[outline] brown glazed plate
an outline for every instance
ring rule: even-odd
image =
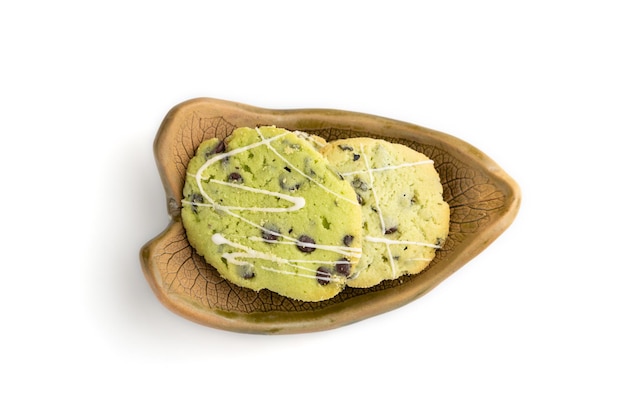
[[[151,287],[161,302],[175,313],[201,324],[220,329],[240,332],[270,334],[301,333],[332,329],[368,318],[402,306],[416,299],[436,286],[491,244],[513,221],[518,211],[521,199],[519,187],[498,165],[478,149],[455,137],[412,124],[382,117],[346,111],[321,109],[272,110],[216,99],[200,98],[184,102],[174,107],[166,116],[157,134],[154,144],[155,157],[165,190],[167,207],[171,220],[164,231],[143,246],[140,256],[143,270]],[[385,281],[370,289],[347,288],[334,298],[321,302],[299,302],[266,290],[258,292],[236,286],[223,279],[189,245],[182,225],[180,213],[182,193],[188,162],[201,142],[214,137],[225,138],[237,127],[269,125],[316,134],[328,140],[361,136],[379,138],[403,144],[423,153],[433,160],[443,183],[444,197],[451,209],[450,233],[447,240],[427,269],[418,274],[391,281]]]

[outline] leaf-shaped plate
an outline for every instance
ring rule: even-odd
[[[166,115],[154,143],[156,161],[164,185],[171,222],[164,231],[141,249],[141,261],[146,278],[161,302],[173,311],[196,322],[216,328],[249,333],[298,333],[325,330],[355,322],[396,308],[414,300],[433,288],[492,243],[512,222],[520,206],[520,194],[517,184],[488,157],[476,148],[452,136],[411,124],[377,116],[345,111],[320,109],[270,110],[222,100],[199,98],[179,104]],[[180,206],[187,165],[201,141],[214,137],[226,138],[236,127],[270,125],[313,133],[330,140],[360,136],[379,138],[403,144],[425,154],[433,160],[442,180],[444,197],[451,207],[451,221],[449,237],[427,269],[416,275],[382,283],[370,289],[348,288],[332,299],[321,302],[298,302],[265,290],[258,292],[238,287],[221,278],[189,245],[181,222]]]

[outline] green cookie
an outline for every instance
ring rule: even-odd
[[[353,187],[362,206],[363,222],[363,254],[354,274],[348,281],[347,286],[364,288],[373,286],[387,279],[394,279],[407,274],[414,274],[423,270],[434,257],[436,249],[442,246],[448,234],[450,213],[448,204],[443,200],[441,183],[432,161],[422,154],[405,146],[371,138],[353,138],[330,142],[321,151],[338,171]]]
[[[303,301],[319,301],[331,298],[343,289],[361,255],[362,228],[361,211],[354,191],[349,182],[342,179],[309,140],[292,132],[274,127],[238,128],[225,140],[211,139],[202,143],[187,167],[187,177],[183,191],[182,218],[189,242],[226,279],[240,286],[255,290],[268,289],[284,296]]]

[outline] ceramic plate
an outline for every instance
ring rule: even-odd
[[[141,250],[141,262],[147,280],[162,303],[177,314],[207,326],[233,331],[270,334],[311,332],[335,328],[389,311],[412,301],[432,289],[491,244],[512,223],[520,204],[520,194],[517,184],[493,161],[478,149],[455,137],[412,124],[382,117],[346,111],[320,109],[270,110],[222,100],[199,98],[179,104],[166,115],[154,143],[156,161],[165,189],[167,209],[172,221],[161,234],[150,241]],[[180,218],[181,199],[187,164],[202,141],[213,137],[226,138],[236,127],[269,125],[316,134],[329,140],[361,136],[379,138],[403,144],[425,154],[434,161],[444,187],[444,197],[452,209],[449,237],[428,268],[418,274],[391,281],[386,281],[370,289],[348,288],[332,299],[321,302],[298,302],[265,290],[258,292],[238,287],[221,278],[189,245]]]

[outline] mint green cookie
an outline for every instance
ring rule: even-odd
[[[336,173],[308,139],[283,129],[272,127],[238,128],[224,142],[214,139],[203,142],[188,165],[182,203],[182,218],[189,242],[226,279],[240,286],[255,290],[268,289],[284,296],[303,301],[319,301],[331,298],[343,289],[361,255],[361,210],[352,187]]]
[[[370,287],[388,279],[394,279],[407,274],[415,274],[423,270],[435,256],[435,251],[442,246],[448,234],[450,213],[448,204],[443,200],[441,183],[432,161],[422,154],[405,146],[371,138],[353,138],[330,142],[320,151],[338,171],[354,188],[362,208],[363,222],[363,253],[355,272],[346,285],[353,287]]]

